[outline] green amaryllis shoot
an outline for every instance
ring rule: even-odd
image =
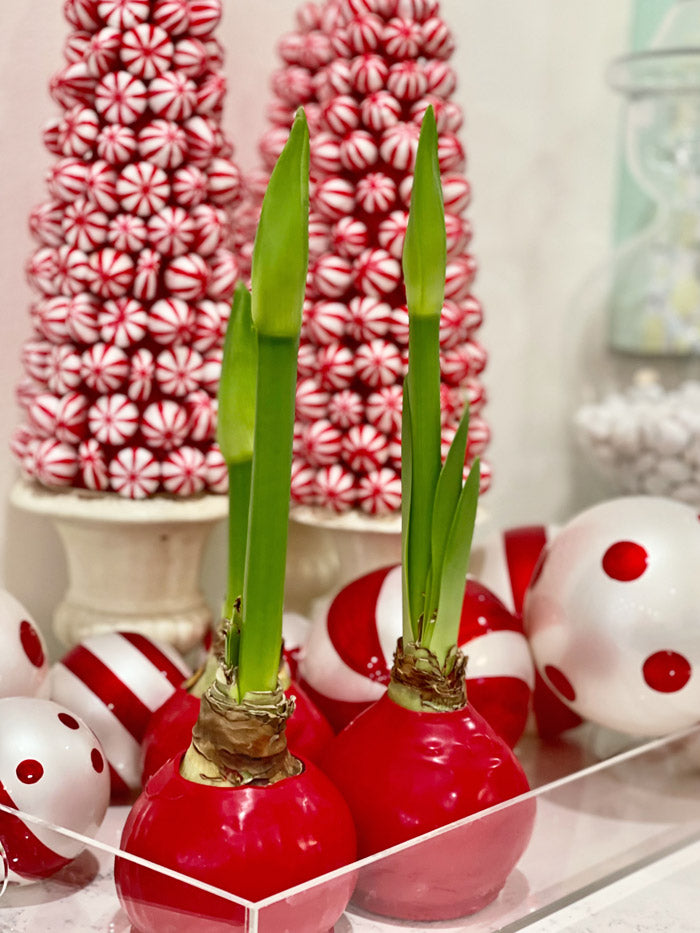
[[[467,409],[443,465],[441,461],[439,326],[444,294],[446,259],[444,213],[437,147],[438,134],[433,111],[430,106],[424,116],[416,159],[410,211],[403,256],[403,266],[409,314],[409,365],[404,387],[402,441],[403,502],[402,525],[404,593],[403,650],[421,653],[446,674],[450,674],[455,661],[455,652],[479,490],[479,464],[476,460],[465,483],[463,479],[469,416]],[[400,684],[392,683],[391,694],[398,702],[412,704],[416,702]]]

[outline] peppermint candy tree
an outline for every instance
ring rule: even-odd
[[[221,0],[65,0],[64,12],[71,29],[64,46],[65,63],[50,81],[50,93],[63,112],[44,130],[44,143],[56,158],[47,175],[48,198],[31,212],[30,228],[39,245],[28,263],[28,279],[38,295],[31,308],[33,332],[21,351],[25,375],[16,392],[25,421],[14,433],[11,446],[24,474],[44,486],[81,488],[139,499],[161,492],[182,496],[226,490],[226,467],[215,441],[216,399],[223,341],[237,269],[232,248],[231,214],[240,192],[240,173],[231,159],[232,147],[220,129],[225,88],[222,47],[213,35],[221,15]]]
[[[471,198],[463,147],[458,135],[464,117],[453,97],[457,79],[448,61],[455,45],[435,0],[327,0],[323,3],[304,3],[297,12],[297,31],[283,37],[278,46],[283,65],[272,77],[273,98],[268,111],[271,125],[259,145],[266,170],[271,168],[285,140],[296,108],[305,107],[311,131],[311,170],[310,265],[298,370],[297,411],[292,501],[340,512],[355,508],[371,515],[393,514],[400,506],[402,380],[407,367],[408,317],[401,275],[401,260],[421,120],[429,103],[434,106],[439,132],[439,154],[448,242],[447,278],[440,330],[443,455],[454,437],[467,399],[472,407],[466,465],[483,452],[489,440],[489,427],[480,415],[486,396],[480,378],[487,359],[476,335],[482,319],[481,306],[471,291],[476,269],[469,247],[471,228],[463,213]],[[241,210],[240,234],[253,225],[254,197]],[[490,472],[482,460],[482,489],[488,487]],[[242,258],[250,253],[250,243],[242,245]]]

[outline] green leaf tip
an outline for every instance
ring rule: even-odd
[[[226,331],[218,396],[217,441],[227,464],[239,463],[252,459],[256,395],[257,339],[252,319],[250,292],[240,281],[235,291],[231,314]]]
[[[403,252],[403,269],[408,308],[413,315],[426,317],[439,317],[443,305],[446,268],[446,237],[441,179],[438,156],[438,132],[433,108],[431,104],[427,109],[422,122],[416,158],[409,216]]]
[[[297,112],[287,141],[270,176],[259,220],[252,257],[252,314],[254,324],[259,334],[272,337],[297,338],[301,328],[308,262],[309,164],[309,131],[304,111],[301,107]]]

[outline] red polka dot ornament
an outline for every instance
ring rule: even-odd
[[[0,735],[0,803],[6,808],[19,811],[81,834],[94,834],[104,817],[109,803],[110,787],[109,772],[101,745],[92,731],[70,709],[49,700],[35,697],[16,696],[0,698],[0,719],[3,725]],[[69,864],[84,849],[81,841],[55,832],[44,826],[0,810],[0,842],[8,860],[10,882],[21,883],[39,882],[53,875]]]
[[[48,684],[47,679],[49,668],[45,642],[36,623],[21,603],[5,590],[0,590],[0,697],[23,696],[48,696]]]
[[[688,505],[657,497],[632,496],[603,502],[585,511],[565,525],[544,551],[525,598],[525,625],[540,674],[558,697],[583,718],[631,735],[662,735],[694,724],[700,716],[700,578],[696,570],[700,546],[700,516]]]

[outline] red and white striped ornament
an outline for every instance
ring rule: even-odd
[[[121,348],[100,342],[93,345],[84,351],[81,357],[81,376],[87,387],[98,393],[103,394],[116,391],[122,387],[127,377],[129,369],[129,358]]]
[[[149,161],[140,161],[126,166],[119,175],[116,181],[116,193],[119,199],[119,203],[124,211],[143,217],[150,216],[163,208],[168,200],[170,192],[170,187],[167,175],[163,169]]]
[[[85,487],[90,490],[99,492],[108,490],[109,481],[105,457],[103,449],[99,442],[93,438],[89,438],[79,444],[78,449],[78,467],[79,475]]]
[[[87,198],[79,198],[66,206],[63,224],[63,231],[66,243],[71,246],[86,252],[96,249],[103,245],[107,239],[109,226],[108,215]]]
[[[150,101],[150,93],[143,81],[124,70],[105,74],[98,82],[95,88],[95,107],[100,117],[108,123],[124,125],[130,125],[136,122],[144,113]]]
[[[383,516],[393,514],[399,509],[401,502],[401,480],[397,472],[389,466],[385,466],[380,469],[371,471],[365,476],[361,477],[358,482],[357,499],[360,510],[372,516]]]
[[[149,301],[155,298],[158,289],[161,266],[161,258],[157,252],[149,248],[141,251],[138,255],[136,262],[132,291],[135,298],[141,301]]]
[[[164,283],[169,293],[178,298],[188,301],[196,301],[205,296],[210,271],[205,260],[195,253],[188,253],[173,259],[166,264],[164,275]]]
[[[135,270],[132,258],[127,254],[109,247],[105,247],[90,254],[89,264],[91,275],[89,280],[90,290],[100,297],[106,299],[119,297],[128,291],[134,279]],[[75,292],[83,289],[77,287],[77,281]]]
[[[122,448],[110,462],[108,468],[110,487],[113,491],[126,498],[135,499],[142,499],[154,494],[160,486],[161,469],[160,465],[151,452],[143,447]]]
[[[153,448],[157,449],[170,450],[180,445],[186,437],[188,418],[186,410],[182,404],[170,399],[166,399],[149,404],[143,413],[141,421],[141,431],[146,442]]]
[[[315,504],[337,513],[344,513],[353,507],[356,498],[355,479],[351,472],[345,469],[338,463],[319,468],[316,472],[314,483],[314,496]]]
[[[355,391],[348,389],[342,389],[331,394],[327,408],[327,417],[331,423],[344,430],[362,422],[364,415],[364,405],[362,397]]]
[[[96,142],[96,150],[100,159],[111,165],[119,166],[132,161],[137,151],[137,141],[135,132],[131,127],[118,124],[105,124],[98,134]]]
[[[141,744],[151,714],[162,705],[189,675],[190,669],[173,648],[137,633],[116,632],[92,636],[68,652],[55,666],[51,675],[51,697],[84,718],[99,738],[108,762],[113,794],[119,796],[140,787]]]
[[[151,351],[144,346],[134,351],[131,357],[130,369],[128,377],[127,391],[128,397],[137,402],[145,402],[150,398],[155,376],[155,360]]]
[[[390,305],[375,296],[354,296],[348,304],[348,321],[346,329],[349,336],[361,343],[366,343],[376,338],[386,336],[392,325],[392,310]]]
[[[183,446],[169,453],[163,461],[161,468],[163,489],[167,492],[179,496],[195,496],[205,488],[207,473],[205,456],[198,448],[190,446]]]
[[[109,26],[105,26],[90,36],[83,55],[84,60],[90,73],[96,78],[100,78],[109,72],[115,70],[118,62],[122,39],[122,34],[119,29]]]
[[[388,457],[388,446],[386,436],[368,423],[351,427],[344,436],[342,442],[342,456],[344,461],[354,473],[367,473],[377,469],[385,463]]]
[[[135,434],[139,426],[138,417],[139,413],[136,405],[123,394],[117,393],[99,397],[90,408],[88,414],[88,423],[92,436],[100,443],[115,446],[122,445]]]
[[[148,105],[154,114],[159,117],[178,122],[182,122],[193,114],[196,103],[196,84],[185,74],[174,71],[168,71],[152,80],[148,87]]]
[[[138,78],[149,81],[168,70],[172,62],[174,47],[168,33],[160,27],[151,23],[142,22],[122,35],[120,55],[125,68],[132,74]]]
[[[198,388],[203,360],[200,353],[188,346],[179,345],[162,350],[156,358],[155,375],[156,381],[162,391],[165,395],[177,398],[184,397]]]

